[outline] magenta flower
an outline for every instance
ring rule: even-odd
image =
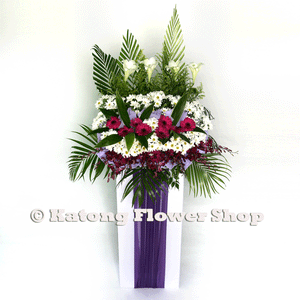
[[[143,122],[142,121],[140,118],[135,118],[131,120],[130,124],[132,127],[136,127]]]
[[[174,131],[175,133],[179,133],[183,132],[183,129],[181,127],[171,126],[170,130]]]
[[[110,129],[116,129],[120,126],[121,122],[117,117],[112,116],[110,120],[107,121],[106,126]]]
[[[118,132],[118,136],[119,135],[122,137],[124,137],[130,133],[134,131],[133,130],[132,128],[129,128],[125,126],[121,128],[120,128]]]
[[[180,126],[181,126],[183,131],[185,132],[187,131],[191,131],[195,129],[196,125],[194,120],[190,118],[186,117],[188,118],[186,118],[182,121],[180,122]]]
[[[151,133],[152,129],[150,126],[144,123],[140,123],[136,128],[136,134],[140,136],[144,136],[150,133]]]
[[[170,117],[161,115],[158,121],[159,128],[160,127],[162,127],[166,129],[167,130],[169,130],[170,129],[172,125],[172,121]]]
[[[158,138],[165,139],[163,138],[168,138],[169,136],[169,132],[166,128],[162,127],[161,128],[160,126],[156,128],[155,132]]]

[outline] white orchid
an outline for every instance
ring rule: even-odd
[[[148,76],[148,80],[150,83],[152,73],[155,68],[157,65],[158,64],[155,58],[156,57],[152,57],[148,59],[146,59],[142,62],[145,66],[146,71],[147,71]]]
[[[124,60],[123,63],[123,68],[125,72],[124,79],[125,83],[126,82],[130,74],[131,74],[138,69],[138,66],[134,60]]]
[[[168,70],[172,69],[175,73],[176,74],[177,74],[180,68],[180,61],[176,60],[178,61],[175,61],[171,60],[167,66],[166,69],[167,67],[167,71]]]
[[[193,79],[193,83],[195,83],[195,80],[197,75],[200,70],[200,69],[203,64],[204,63],[197,63],[199,64],[194,63],[190,63],[188,66],[191,71]]]

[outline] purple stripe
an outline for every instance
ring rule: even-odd
[[[155,219],[152,221],[147,221],[147,215],[145,214],[141,222],[136,221],[134,225],[134,288],[164,288],[165,280],[165,268],[166,246],[166,231],[167,221],[156,221]],[[168,188],[162,187],[162,189],[156,186],[159,192],[156,196],[156,201],[154,204],[145,190],[144,201],[140,208],[137,199],[134,206],[136,208],[153,209],[153,217],[158,212],[162,212],[167,213]]]

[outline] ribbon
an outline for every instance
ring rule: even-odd
[[[134,225],[134,288],[164,288],[165,282],[166,248],[166,231],[167,221],[158,221],[154,219],[151,221],[147,221],[147,215],[145,214],[142,219],[142,221],[136,221]],[[138,199],[135,202],[134,208],[149,209],[153,209],[153,218],[157,212],[162,212],[167,213],[168,193],[168,186],[164,183],[163,187],[156,186],[158,193],[156,195],[155,204],[145,190],[144,195],[144,201],[141,207],[139,207]]]

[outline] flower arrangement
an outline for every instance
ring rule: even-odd
[[[91,128],[85,125],[81,126],[85,134],[75,132],[86,140],[73,140],[76,144],[72,146],[72,152],[69,159],[70,179],[74,181],[81,178],[88,172],[90,180],[94,181],[103,171],[108,179],[121,176],[119,183],[130,177],[122,198],[134,191],[133,203],[138,199],[141,206],[145,191],[155,202],[155,197],[158,192],[157,187],[168,186],[178,188],[179,175],[184,174],[195,196],[199,194],[210,197],[212,192],[217,193],[216,186],[224,188],[225,184],[224,180],[230,176],[230,167],[222,153],[226,152],[233,153],[230,149],[220,146],[209,133],[212,128],[212,114],[201,104],[204,96],[202,83],[195,88],[196,77],[203,63],[191,63],[187,65],[183,62],[184,54],[183,37],[176,6],[165,35],[162,52],[150,58],[146,58],[137,41],[129,31],[123,38],[123,42],[119,58],[115,59],[110,55],[103,52],[96,44],[93,48],[93,78],[100,95],[95,105],[98,113],[94,119]]]

